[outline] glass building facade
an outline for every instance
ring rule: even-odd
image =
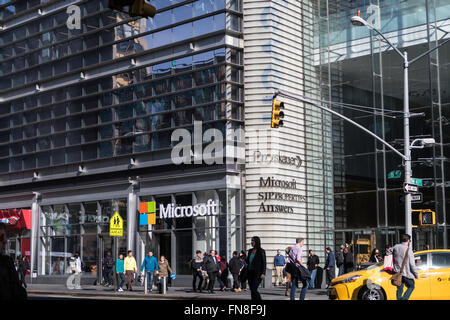
[[[192,168],[172,165],[171,150],[178,141],[171,141],[172,131],[182,128],[193,134],[194,121],[202,121],[202,133],[213,127],[232,140],[234,130],[243,128],[243,56],[239,41],[242,37],[242,1],[200,0],[196,1],[162,0],[149,1],[159,10],[155,18],[131,18],[126,14],[108,9],[108,0],[94,1],[16,1],[0,0],[0,172],[1,188],[8,191],[1,201],[0,207],[33,207],[35,234],[31,234],[31,251],[36,250],[33,270],[38,276],[65,275],[69,256],[79,251],[85,266],[85,272],[101,280],[101,260],[109,250],[115,255],[133,248],[138,262],[149,249],[167,257],[175,271],[180,275],[191,273],[186,264],[198,248],[205,251],[215,247],[224,256],[242,247],[241,204],[242,199],[240,183],[229,183],[230,176],[239,177],[241,170],[238,166],[216,165],[202,171],[202,166]],[[139,226],[139,202],[152,199],[159,203],[189,204],[200,203],[212,198],[220,200],[220,214],[215,217],[157,221],[155,226]],[[109,218],[117,211],[124,220],[124,236],[116,239],[109,236]],[[69,5],[79,6],[81,15],[80,29],[68,27]],[[140,187],[130,187],[131,180],[138,180]]]
[[[449,37],[450,7],[448,1],[430,0],[378,0],[334,1],[320,0],[314,2],[315,23],[313,27],[315,36],[314,64],[318,81],[312,92],[323,101],[330,101],[329,106],[368,128],[403,153],[403,60],[376,32],[366,27],[354,27],[349,19],[360,10],[361,16],[381,31],[401,51],[407,51],[410,60],[441,43]],[[361,238],[371,240],[371,245],[383,251],[385,245],[396,243],[405,228],[405,218],[403,196],[404,169],[401,158],[382,144],[343,120],[333,117],[332,127],[333,141],[335,234],[337,245],[345,242],[357,245]],[[424,179],[419,191],[423,193],[423,203],[413,203],[413,209],[430,209],[436,212],[436,225],[428,228],[413,228],[414,250],[422,249],[426,243],[433,248],[448,248],[449,235],[448,228],[449,213],[448,209],[449,163],[449,133],[448,124],[450,95],[448,91],[450,46],[446,44],[435,51],[412,64],[409,71],[409,96],[411,113],[424,113],[410,119],[410,140],[432,136],[437,142],[433,147],[412,150],[412,177]],[[394,177],[393,171],[401,171],[401,176]]]

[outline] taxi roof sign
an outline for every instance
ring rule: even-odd
[[[110,221],[110,236],[123,237],[123,219],[117,211],[111,218]]]

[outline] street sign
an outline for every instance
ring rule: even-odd
[[[402,174],[400,170],[394,170],[396,171],[392,171],[388,173],[387,177],[388,179],[401,178],[401,174]]]
[[[423,181],[422,179],[414,178],[411,177],[409,183],[419,186],[423,186]]]
[[[421,193],[415,193],[411,195],[411,203],[422,203],[423,201],[423,194]]]
[[[420,193],[412,193],[411,196],[411,203],[422,203],[423,201],[423,194],[419,192]],[[403,195],[399,197],[399,201],[402,203],[406,202],[405,201],[405,195]]]
[[[123,237],[123,220],[121,216],[120,216],[118,212],[117,212],[111,217],[110,222],[110,236]]]
[[[404,183],[404,192],[407,193],[414,193],[418,192],[418,186],[412,184],[406,183]]]

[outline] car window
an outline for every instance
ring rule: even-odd
[[[444,252],[434,252],[436,253],[432,253],[432,269],[450,268],[450,253]]]
[[[428,269],[427,264],[427,254],[420,254],[415,256],[415,261],[416,267],[420,270],[426,270]]]

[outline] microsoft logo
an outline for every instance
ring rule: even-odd
[[[152,202],[144,202],[140,203],[139,207],[140,215],[139,224],[142,225],[151,225],[156,224],[156,205],[155,201],[150,201]]]

